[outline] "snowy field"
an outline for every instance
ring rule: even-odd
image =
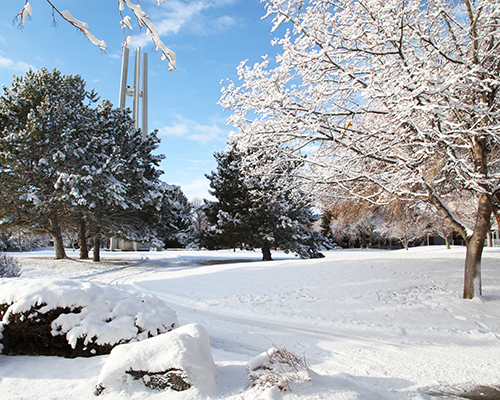
[[[436,399],[427,393],[451,389],[466,389],[479,385],[500,385],[500,249],[486,249],[483,258],[483,297],[471,301],[461,299],[463,279],[464,249],[433,246],[394,251],[364,250],[338,250],[326,252],[326,259],[302,260],[279,252],[273,253],[274,262],[260,262],[261,252],[220,251],[214,252],[179,251],[151,252],[102,252],[102,263],[78,260],[78,253],[68,251],[69,260],[55,261],[51,250],[19,254],[23,277],[49,277],[108,283],[122,288],[149,292],[161,298],[176,312],[180,325],[199,323],[208,331],[213,357],[218,368],[217,374],[218,394],[210,398],[241,400],[265,398],[262,393],[248,387],[245,369],[248,361],[274,345],[285,348],[299,356],[305,355],[313,380],[290,385],[292,390],[270,398],[297,399]],[[0,356],[0,399],[7,399],[203,399],[189,392],[157,391],[94,395],[94,388],[102,366],[108,356],[77,359],[67,359],[56,357]]]

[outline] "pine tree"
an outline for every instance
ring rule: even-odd
[[[94,112],[93,125],[83,151],[85,159],[80,171],[80,176],[65,176],[61,183],[74,195],[72,199],[73,208],[79,216],[78,221],[85,220],[88,227],[88,233],[94,240],[94,250],[98,251],[98,244],[102,238],[111,236],[129,240],[142,242],[155,240],[158,235],[151,213],[162,195],[160,191],[161,183],[159,179],[161,172],[157,167],[164,156],[152,154],[159,144],[156,131],[146,135],[135,128],[128,111],[113,108],[109,101],[103,101]],[[100,260],[98,254],[94,254],[94,261]]]
[[[205,210],[210,227],[205,233],[201,242],[208,247],[225,247],[234,248],[238,246],[260,247],[263,254],[263,260],[272,260],[271,248],[278,247],[286,251],[294,252],[303,258],[321,257],[319,251],[327,241],[317,232],[310,230],[313,220],[313,215],[309,207],[307,196],[301,196],[289,189],[283,191],[278,177],[270,176],[246,180],[240,169],[243,155],[231,146],[227,151],[214,154],[218,164],[217,172],[213,172],[206,177],[211,181],[212,195],[217,198],[217,202],[206,202]]]
[[[161,197],[155,203],[153,214],[158,237],[164,243],[165,247],[183,247],[187,245],[192,234],[191,205],[179,186],[163,184],[160,190]]]
[[[135,128],[128,111],[113,108],[109,101],[104,101],[96,108],[91,107],[96,101],[96,93],[85,91],[85,83],[80,76],[65,76],[55,70],[51,72],[44,69],[38,72],[29,71],[24,77],[16,77],[10,89],[4,88],[5,95],[0,99],[0,220],[3,226],[24,226],[49,233],[53,237],[57,258],[65,258],[61,226],[72,226],[80,229],[80,243],[86,243],[86,233],[94,239],[94,260],[99,261],[99,244],[102,238],[112,236],[139,242],[156,241],[165,231],[165,225],[172,227],[176,224],[158,214],[176,202],[171,199],[166,203],[169,193],[161,182],[158,166],[164,156],[152,154],[159,146],[158,132],[144,133]],[[88,257],[83,246],[82,257]]]
[[[92,114],[89,106],[97,99],[95,93],[86,90],[84,81],[79,75],[65,76],[55,70],[51,72],[43,68],[40,72],[28,71],[25,76],[14,77],[11,88],[4,88],[4,94],[0,99],[0,219],[3,225],[28,226],[35,230],[45,231],[53,237],[57,259],[65,257],[60,225],[60,219],[65,217],[65,209],[70,203],[72,193],[59,183],[67,176],[78,176],[82,156],[81,145],[85,142]]]

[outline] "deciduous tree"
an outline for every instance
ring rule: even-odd
[[[383,203],[394,196],[424,200],[433,204],[467,242],[463,296],[468,299],[480,294],[480,268],[483,245],[489,228],[492,210],[498,206],[500,132],[498,128],[500,73],[500,3],[492,0],[413,0],[409,1],[395,0],[266,0],[267,16],[274,18],[274,30],[284,24],[290,29],[273,42],[283,48],[274,65],[266,58],[261,62],[249,67],[244,61],[239,67],[240,85],[228,82],[223,89],[221,104],[234,112],[229,119],[237,129],[236,137],[240,148],[260,149],[247,160],[256,162],[272,152],[277,162],[289,162],[307,156],[308,167],[294,171],[295,176],[314,183],[314,187],[375,203]],[[447,200],[466,189],[478,198],[477,217],[472,227],[466,226],[451,210]]]

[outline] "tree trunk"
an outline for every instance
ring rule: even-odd
[[[405,250],[407,251],[409,250],[408,239],[405,235],[404,240]]]
[[[478,211],[476,223],[473,234],[467,244],[466,255],[464,281],[464,286],[463,299],[472,299],[476,295],[482,295],[481,280],[481,261],[482,253],[485,241],[490,228],[492,207],[491,200],[487,195],[481,194],[479,197]]]
[[[270,247],[268,244],[264,244],[262,247],[263,261],[272,261],[272,259]]]
[[[94,242],[93,257],[93,261],[95,262],[99,262],[100,260],[100,254],[101,238],[99,237],[94,237]]]
[[[450,247],[450,243],[449,236],[445,236],[446,247],[448,250],[452,247]]]
[[[59,224],[58,220],[57,215],[54,215],[49,218],[50,228],[46,230],[51,236],[54,242],[55,255],[55,259],[65,259],[66,255],[63,242],[62,233]]]
[[[86,232],[86,222],[84,218],[83,217],[80,221],[79,232],[79,237],[80,255],[80,259],[89,259],[89,255],[87,243]]]

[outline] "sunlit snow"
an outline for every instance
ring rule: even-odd
[[[465,248],[432,246],[393,251],[369,250],[337,250],[325,252],[325,259],[303,260],[278,252],[273,253],[274,262],[262,262],[260,252],[228,251],[101,252],[103,263],[79,260],[76,252],[68,251],[69,260],[53,261],[53,250],[17,254],[23,266],[23,277],[71,279],[77,286],[86,282],[111,284],[120,289],[150,293],[160,298],[176,312],[181,327],[197,324],[208,333],[211,355],[215,363],[215,394],[192,389],[182,392],[147,390],[131,385],[102,395],[104,399],[209,399],[254,400],[263,398],[304,399],[432,399],[428,393],[453,388],[468,388],[478,385],[498,385],[500,381],[500,277],[498,273],[500,249],[485,248],[482,268],[484,297],[471,300],[461,299]],[[52,357],[0,356],[0,397],[7,399],[95,399],[94,389],[102,368],[110,356],[75,359]],[[292,383],[289,391],[265,393],[248,385],[247,364],[273,346],[283,347],[306,360],[311,380]]]

